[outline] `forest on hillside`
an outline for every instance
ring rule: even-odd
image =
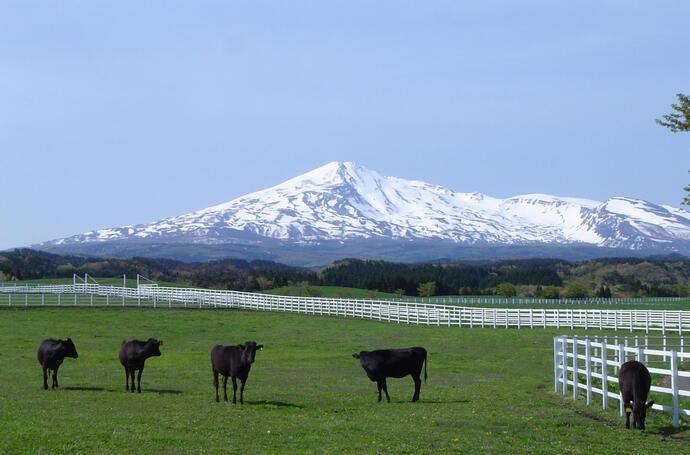
[[[136,258],[126,259],[65,256],[28,249],[20,249],[0,253],[0,281],[68,277],[74,274],[107,277],[144,275],[151,280],[177,282],[199,287],[248,291],[258,291],[285,286],[300,287],[313,295],[319,295],[316,286],[334,286],[367,289],[406,295],[516,295],[552,298],[562,297],[687,296],[690,277],[690,259],[680,257],[643,259],[637,258],[601,259],[577,262],[554,259],[531,259],[476,263],[434,263],[410,264],[371,260],[348,259],[339,261],[319,270],[294,267],[270,261],[229,259],[191,263],[165,259]]]

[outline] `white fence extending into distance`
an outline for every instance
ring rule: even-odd
[[[484,308],[379,299],[358,299],[285,296],[233,291],[141,285],[135,288],[82,283],[71,285],[10,285],[0,286],[0,304],[33,306],[40,305],[136,306],[171,307],[228,308],[284,312],[357,318],[400,323],[456,327],[533,328],[605,329],[685,334],[690,328],[690,312],[686,311],[558,308]]]
[[[624,415],[623,404],[618,385],[618,372],[622,364],[630,360],[638,360],[646,365],[652,376],[652,383],[649,400],[655,400],[652,409],[672,413],[672,425],[677,429],[680,425],[680,416],[690,416],[690,410],[684,408],[680,400],[690,396],[690,371],[679,370],[679,364],[690,358],[690,353],[684,337],[658,336],[616,337],[579,337],[558,336],[553,338],[554,358],[554,390],[566,396],[571,395],[573,400],[584,399],[588,405],[593,405],[593,395],[600,396],[602,409],[608,409],[610,399],[618,400],[619,414]]]

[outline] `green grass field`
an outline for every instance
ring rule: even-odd
[[[553,330],[466,329],[414,326],[313,316],[220,310],[60,309],[16,309],[0,309],[0,340],[2,344],[0,378],[0,453],[160,453],[205,452],[213,453],[306,452],[410,453],[444,451],[503,453],[669,453],[689,451],[690,433],[686,424],[677,432],[670,428],[670,415],[655,412],[648,417],[648,432],[626,431],[617,413],[575,403],[552,392],[552,336],[561,332]],[[364,349],[424,345],[429,351],[428,384],[422,386],[421,402],[409,403],[413,391],[411,378],[388,380],[392,403],[376,403],[376,386],[368,380],[351,353]],[[235,343],[252,339],[267,346],[258,355],[247,385],[244,406],[213,402],[209,348],[216,342]],[[120,341],[126,336],[163,338],[163,356],[149,359],[143,377],[141,395],[124,392],[124,373],[116,358]],[[41,371],[34,354],[42,338],[72,336],[81,357],[66,360],[60,371],[61,390],[42,391]]]

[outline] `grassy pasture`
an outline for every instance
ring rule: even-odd
[[[440,451],[507,453],[621,453],[621,447],[644,453],[688,452],[690,433],[687,426],[672,432],[668,414],[651,413],[646,433],[625,430],[618,414],[561,398],[553,392],[551,339],[563,330],[466,329],[412,326],[325,317],[219,310],[87,309],[32,309],[8,308],[0,310],[1,367],[0,372],[0,452],[96,453],[263,452],[303,453],[308,452],[410,453]],[[420,403],[408,403],[413,391],[411,379],[388,380],[392,403],[376,403],[376,389],[350,354],[364,348],[423,345],[429,350],[429,384],[423,385]],[[245,390],[245,406],[214,402],[208,351],[215,342],[233,343],[253,339],[267,346],[258,356]],[[142,381],[143,394],[124,392],[124,373],[116,358],[119,342],[126,336],[163,338],[162,357],[149,359]],[[60,372],[61,390],[43,391],[35,351],[41,339],[48,337],[73,337],[80,355],[79,359],[66,359]]]

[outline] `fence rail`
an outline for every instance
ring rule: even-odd
[[[99,305],[117,304],[118,298],[124,306],[135,300],[137,305],[166,306],[190,306],[273,311],[358,318],[400,323],[459,327],[532,328],[608,329],[682,334],[690,329],[690,312],[684,311],[554,308],[482,308],[388,300],[282,296],[234,291],[150,286],[131,288],[80,283],[71,285],[0,286],[0,305],[43,305],[84,304],[83,296],[90,296],[89,303],[94,305],[94,297],[101,299]],[[42,295],[39,303],[36,295]],[[51,302],[50,295],[57,296]]]
[[[617,298],[567,298],[551,299],[532,297],[471,296],[439,296],[437,297],[389,297],[381,298],[375,297],[359,298],[337,298],[349,300],[381,300],[389,302],[414,303],[419,303],[457,306],[458,305],[624,305],[633,304],[690,302],[690,297],[639,297]],[[30,283],[24,284],[6,283],[0,283],[0,292],[27,292],[39,292],[30,289],[52,288],[68,286],[80,289],[97,286],[97,284],[76,283],[75,285],[47,285]],[[148,287],[142,283],[141,287]]]
[[[679,368],[679,364],[690,357],[685,337],[606,337],[602,338],[557,336],[553,338],[554,360],[554,388],[556,393],[562,393],[565,397],[571,392],[573,401],[584,398],[589,406],[593,404],[593,395],[600,395],[603,410],[609,408],[609,399],[619,400],[619,415],[624,416],[623,402],[618,387],[618,371],[623,363],[629,360],[637,360],[646,364],[652,378],[651,393],[662,395],[662,399],[667,398],[669,403],[655,403],[652,409],[672,413],[672,426],[678,428],[680,424],[680,416],[690,416],[690,410],[682,407],[681,398],[690,397],[690,371],[684,371]]]

